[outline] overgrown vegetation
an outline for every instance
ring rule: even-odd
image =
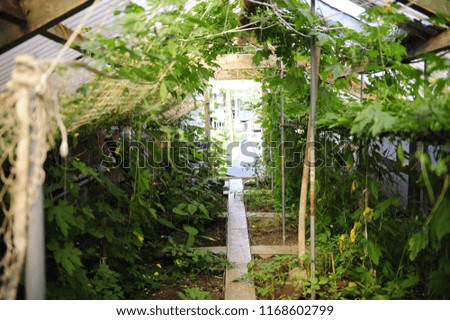
[[[406,52],[396,25],[405,21],[406,17],[395,12],[395,6],[375,7],[364,15],[361,33],[311,14],[303,1],[292,0],[261,3],[249,17],[239,17],[239,1],[199,1],[188,10],[181,0],[149,1],[146,9],[134,4],[128,5],[119,29],[121,35],[113,38],[94,35],[81,46],[97,60],[104,78],[126,79],[136,83],[152,84],[152,90],[128,112],[116,116],[104,115],[96,122],[78,128],[70,134],[71,153],[63,162],[53,153],[46,164],[45,198],[47,242],[48,288],[49,298],[78,299],[105,299],[144,298],[170,280],[197,276],[202,273],[220,274],[226,265],[224,258],[193,248],[205,225],[223,211],[222,191],[214,178],[222,164],[220,142],[207,141],[201,147],[197,142],[205,139],[203,128],[184,125],[183,118],[166,119],[159,115],[172,106],[202,94],[217,56],[233,52],[255,53],[254,62],[258,64],[272,56],[283,61],[285,77],[281,79],[278,64],[264,70],[259,77],[265,92],[261,115],[264,138],[266,173],[274,176],[274,192],[254,191],[247,194],[248,211],[261,211],[280,207],[280,96],[285,100],[286,136],[286,207],[293,222],[297,218],[302,164],[308,118],[309,84],[309,37],[313,31],[321,47],[320,76],[317,122],[317,182],[317,245],[320,257],[315,278],[304,280],[303,297],[307,297],[313,286],[320,298],[349,299],[449,298],[450,257],[450,184],[449,161],[450,109],[448,77],[434,77],[438,72],[448,72],[448,60],[434,53],[420,57],[428,66],[423,72],[403,62]],[[289,271],[301,264],[308,266],[307,255],[300,261],[295,257],[277,257],[270,262],[253,262],[251,275],[261,297],[275,298]],[[425,201],[402,207],[400,196],[386,194],[383,187],[403,172],[410,175],[409,188],[423,193]],[[95,79],[72,97],[65,97],[63,109],[81,113],[96,104],[90,95],[98,85]],[[179,294],[182,299],[208,299],[210,295],[200,289],[190,288]],[[362,100],[349,93],[360,86],[360,76],[353,71],[357,67],[365,69]],[[394,161],[387,161],[386,140],[396,146]],[[254,38],[258,42],[239,46],[234,37],[236,33],[243,38]],[[65,121],[70,129],[72,118],[68,116]],[[126,87],[123,96],[130,94]]]
[[[199,149],[193,144],[198,138],[200,128],[192,127],[162,130],[154,127],[148,119],[115,120],[121,123],[108,136],[108,129],[84,128],[72,134],[72,152],[64,163],[55,163],[56,156],[47,162],[46,204],[47,216],[47,246],[51,255],[49,262],[49,294],[51,298],[143,298],[152,290],[157,290],[163,279],[194,277],[200,273],[220,274],[226,265],[225,260],[207,252],[193,248],[206,223],[210,222],[222,212],[223,200],[221,185],[211,178],[210,167],[220,167],[220,158],[208,160],[205,149]],[[158,260],[175,267],[153,270],[149,265]],[[177,158],[173,158],[168,142],[174,149],[183,147],[188,151]],[[134,133],[130,138],[116,134],[126,130]],[[168,140],[167,136],[176,134],[179,138]]]
[[[274,212],[274,201],[270,194],[270,190],[262,189],[255,189],[253,190],[248,190],[244,192],[244,200],[247,212]]]
[[[268,69],[261,77],[266,95],[261,115],[265,138],[265,163],[275,178],[274,199],[279,206],[281,188],[280,129],[280,96],[285,100],[286,141],[286,205],[289,216],[298,216],[298,199],[308,113],[309,89],[309,70],[302,61],[308,61],[310,33],[314,24],[321,51],[316,150],[317,156],[316,171],[317,249],[330,263],[320,266],[318,278],[308,279],[306,288],[314,286],[320,298],[448,298],[450,293],[447,284],[449,280],[449,223],[448,200],[449,162],[448,137],[450,128],[446,120],[449,115],[448,77],[435,77],[438,73],[448,69],[448,60],[437,55],[427,54],[421,57],[427,67],[423,72],[405,63],[406,50],[402,45],[402,36],[395,25],[406,21],[406,17],[395,12],[396,6],[377,7],[366,12],[363,17],[362,33],[347,29],[338,24],[332,25],[309,12],[308,6],[298,1],[286,1],[261,5],[257,13],[248,18],[252,21],[257,21],[268,28],[254,34],[261,43],[270,44],[257,51],[254,59],[256,63],[274,54],[284,62],[284,79],[280,77],[279,68]],[[404,173],[410,174],[409,190],[422,190],[427,199],[417,206],[418,196],[412,192],[408,207],[404,208],[398,195],[387,195],[385,188]],[[353,97],[350,92],[360,87],[360,75],[347,71],[362,66],[365,74],[363,96]],[[389,140],[397,148],[392,162],[385,146]],[[404,150],[404,145],[409,145],[410,153]],[[308,266],[308,254],[303,265]],[[263,265],[256,268],[272,269]],[[274,155],[269,154],[270,147]]]
[[[185,125],[183,115],[171,114],[166,118],[160,114],[185,100],[195,105],[195,96],[203,92],[204,85],[213,72],[202,63],[211,63],[230,40],[222,37],[197,42],[193,40],[223,27],[227,8],[201,2],[189,12],[184,6],[184,1],[149,1],[147,10],[135,4],[128,5],[117,29],[121,37],[108,38],[101,35],[93,35],[81,46],[95,57],[102,70],[99,78],[87,84],[72,97],[64,97],[63,110],[68,127],[81,123],[80,117],[95,104],[104,79],[130,80],[135,83],[148,85],[149,91],[142,101],[134,101],[129,89],[124,87],[122,95],[134,108],[120,108],[117,116],[102,114],[93,118],[97,123],[84,125],[71,133],[71,154],[61,164],[55,152],[46,163],[46,195],[49,298],[80,299],[144,298],[165,284],[175,280],[194,279],[200,274],[221,275],[227,263],[225,259],[205,251],[194,248],[206,225],[225,210],[221,184],[217,179],[224,165],[220,141],[207,141],[202,128]],[[181,297],[199,296],[199,292],[192,290],[180,293]],[[206,11],[211,23],[207,24],[198,17]],[[216,42],[222,46],[221,50],[210,51],[209,47]]]

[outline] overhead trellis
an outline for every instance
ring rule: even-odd
[[[156,82],[136,82],[126,78],[110,77],[107,75],[101,75],[96,78],[90,77],[88,82],[84,84],[71,80],[76,77],[86,80],[86,75],[81,76],[79,71],[75,69],[61,73],[54,74],[53,78],[58,79],[53,83],[57,83],[56,90],[61,93],[59,95],[61,106],[61,113],[65,123],[69,131],[73,131],[85,125],[105,120],[115,115],[128,114],[133,111],[138,110],[144,114],[152,113],[157,118],[165,118],[172,121],[179,118],[200,106],[196,105],[191,97],[180,101],[172,97],[168,97],[163,101],[158,91],[160,90],[160,83]],[[89,70],[93,70],[86,65]],[[80,65],[76,64],[77,69]]]
[[[74,130],[82,126],[112,115],[128,113],[145,100],[145,103],[149,105],[161,104],[161,101],[151,94],[155,89],[154,85],[134,83],[130,80],[124,79],[112,79],[104,78],[93,81],[84,87],[84,92],[73,97],[63,99],[63,107],[62,111],[65,121],[68,125],[69,130]]]
[[[173,99],[163,102],[157,93],[158,83],[136,83],[127,79],[98,78],[89,82],[77,94],[69,96],[60,95],[65,86],[64,76],[56,73],[47,78],[45,74],[49,66],[49,61],[39,61],[30,56],[18,56],[11,81],[8,84],[8,90],[0,94],[0,179],[2,183],[0,190],[0,203],[4,221],[0,227],[0,237],[7,248],[0,258],[0,299],[15,299],[25,259],[28,239],[27,231],[30,220],[30,209],[34,203],[45,178],[45,173],[43,167],[47,153],[53,146],[58,134],[58,129],[62,134],[61,155],[66,156],[68,151],[66,125],[70,132],[82,126],[104,120],[114,115],[129,113],[138,109],[142,112],[152,113],[171,120],[176,120],[194,109],[196,104],[187,100],[182,104]],[[142,109],[143,104],[148,109]]]

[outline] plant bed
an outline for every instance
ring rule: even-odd
[[[250,239],[250,244],[253,246],[259,245],[296,245],[298,242],[298,234],[294,227],[288,224],[286,226],[286,242],[283,244],[282,233],[282,223],[281,218],[277,217],[271,218],[248,217],[248,227]]]
[[[160,258],[152,261],[148,266],[147,276],[145,279],[147,283],[146,290],[146,296],[150,299],[174,299],[198,300],[209,299],[223,299],[224,281],[224,275],[226,268],[229,264],[224,255],[220,254],[216,254],[204,249],[192,247],[182,243],[176,243],[174,239],[169,237],[168,244],[162,249]]]
[[[301,298],[302,290],[301,286],[299,284],[301,279],[295,281],[299,283],[292,283],[292,285],[299,287],[299,290],[294,297],[287,297],[283,296],[283,288],[287,281],[289,273],[293,269],[298,267],[298,260],[296,256],[286,255],[281,256],[276,256],[266,259],[255,258],[248,264],[249,271],[245,278],[253,282],[256,292],[257,300],[268,300],[293,299],[297,299]]]
[[[246,211],[251,212],[274,212],[275,210],[274,206],[274,202],[271,191],[266,189],[253,189],[249,190],[244,190],[244,200]]]
[[[193,279],[187,278],[183,280],[177,280],[170,281],[159,289],[158,291],[149,295],[149,300],[178,300],[182,299],[193,300],[202,300],[206,299],[219,300],[224,300],[224,280],[223,275],[208,275],[200,275]]]
[[[197,240],[196,245],[200,247],[224,246],[226,246],[227,222],[226,218],[215,218],[212,222],[207,224],[202,232],[197,236]]]
[[[244,279],[253,282],[258,300],[274,300],[295,299],[302,300],[310,298],[313,284],[310,278],[310,274],[308,270],[302,270],[299,266],[298,256],[294,255],[277,255],[266,259],[258,258],[253,258],[248,265],[248,272]],[[317,279],[315,283],[316,299],[321,300],[348,299],[359,299],[363,298],[360,289],[364,290],[360,284],[351,280],[348,273],[340,274],[332,272],[326,268],[326,255],[322,252],[318,252],[316,267],[316,273]],[[308,257],[304,261],[304,266],[309,266],[310,262]]]

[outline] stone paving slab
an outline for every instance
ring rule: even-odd
[[[276,216],[276,213],[274,212],[247,212],[247,217],[265,218],[272,218]]]
[[[233,226],[234,226],[235,229],[245,229],[247,232],[247,219],[245,215],[239,214],[240,215],[233,214],[229,214],[228,217],[228,227]],[[245,210],[244,208],[230,207],[229,206],[230,209],[235,210]]]
[[[243,264],[238,264],[231,267],[227,269],[226,273],[225,290],[225,300],[256,300],[255,290],[250,282],[242,280],[241,277],[247,273],[247,263]]]
[[[239,229],[234,229],[228,230],[227,251],[227,257],[230,262],[235,263],[241,264],[242,263],[246,263],[250,262],[251,258],[250,248],[249,243],[244,241],[249,241],[248,236],[248,231],[244,227]]]
[[[198,247],[198,249],[201,249],[209,251],[214,253],[221,254],[226,254],[227,252],[227,247],[225,246],[216,246],[214,247]]]
[[[256,300],[255,290],[249,282],[240,280],[247,272],[247,264],[251,261],[250,245],[247,222],[244,203],[241,196],[243,188],[242,179],[229,179],[230,191],[228,195],[228,215],[227,238],[227,258],[232,266],[226,269],[225,292],[225,300]]]

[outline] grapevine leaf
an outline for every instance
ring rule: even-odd
[[[414,260],[417,256],[419,252],[425,248],[427,244],[427,234],[424,232],[417,232],[410,238],[409,243],[409,247],[410,255],[409,253],[410,260]]]

